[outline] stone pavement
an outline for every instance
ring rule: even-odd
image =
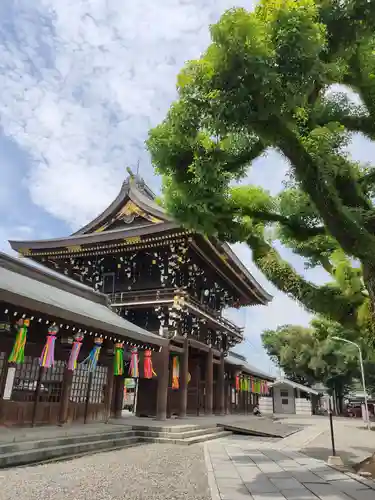
[[[310,457],[281,445],[282,441],[276,442],[266,439],[252,438],[240,436],[234,436],[205,444],[205,457],[212,500],[355,500],[375,500],[375,483],[364,479],[358,480],[355,476],[337,471],[329,467],[322,461]]]
[[[337,453],[346,464],[358,463],[370,456],[375,452],[375,430],[370,431],[365,428],[363,422],[359,419],[338,418],[334,420],[334,428],[336,449]],[[323,432],[299,448],[304,453],[309,456],[314,458],[326,460],[327,456],[331,454],[331,444],[329,427],[327,422]]]

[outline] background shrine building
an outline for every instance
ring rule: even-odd
[[[139,177],[130,176],[123,184],[119,195],[101,215],[71,236],[56,239],[33,241],[10,241],[11,247],[20,254],[60,274],[66,281],[88,286],[98,295],[105,295],[110,309],[126,322],[150,336],[147,342],[134,342],[139,354],[139,384],[137,416],[155,416],[162,420],[172,415],[177,416],[250,411],[260,396],[269,392],[268,385],[274,378],[248,364],[244,358],[229,351],[244,340],[243,329],[222,316],[225,309],[256,305],[267,305],[272,298],[254,278],[226,243],[183,228],[170,218],[156,201],[153,193]],[[152,357],[153,374],[151,378],[144,373],[144,352],[153,346]],[[125,346],[125,365],[130,361],[129,351],[132,346],[130,340]],[[122,373],[114,383],[121,386],[127,373]],[[117,398],[122,398],[119,389]]]

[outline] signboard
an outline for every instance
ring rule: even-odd
[[[14,381],[16,371],[16,367],[10,367],[8,370],[5,385],[3,396],[4,401],[5,400],[9,400],[11,397]]]

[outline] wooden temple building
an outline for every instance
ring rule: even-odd
[[[141,179],[131,175],[123,184],[119,195],[101,215],[71,236],[41,241],[10,241],[11,247],[22,256],[32,260],[39,265],[34,267],[6,256],[0,258],[0,295],[3,333],[0,338],[0,422],[63,422],[79,419],[106,419],[121,412],[124,378],[129,375],[138,379],[137,416],[155,416],[161,420],[173,415],[208,415],[250,411],[260,395],[268,392],[267,382],[272,381],[272,377],[248,365],[244,358],[233,353],[230,349],[243,341],[243,330],[223,316],[224,309],[269,303],[271,297],[253,277],[226,243],[183,228],[170,218],[156,202],[154,195]],[[27,320],[29,325],[23,361],[11,356],[16,333],[22,326],[21,321],[15,326],[15,320]],[[46,358],[53,340],[54,362],[51,366],[41,361]],[[72,365],[71,358],[79,342],[79,351]]]

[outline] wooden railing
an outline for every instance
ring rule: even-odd
[[[161,289],[134,290],[118,292],[107,294],[108,299],[112,305],[121,305],[121,303],[134,303],[142,301],[147,301],[164,300],[173,299],[176,291],[172,288],[165,288]]]
[[[205,313],[228,329],[234,331],[242,339],[244,328],[239,327],[234,323],[221,315],[219,312],[200,302],[183,290],[177,290],[173,288],[164,288],[162,289],[133,290],[113,293],[107,295],[112,306],[116,307],[117,306],[134,304],[142,302],[173,301],[173,297],[177,295],[184,298],[187,304],[190,304],[199,310]]]

